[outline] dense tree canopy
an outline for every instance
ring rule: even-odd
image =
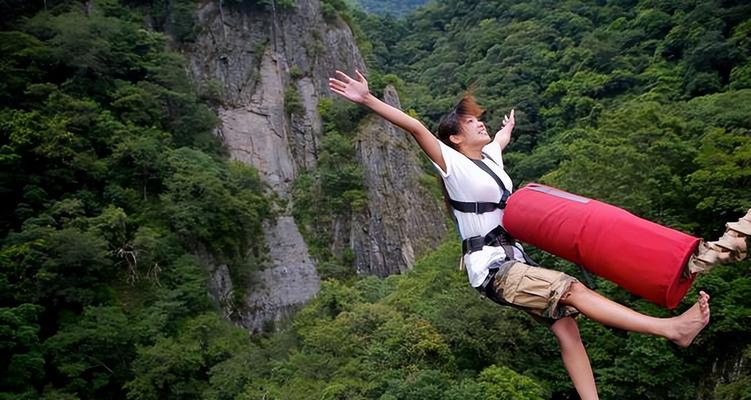
[[[253,257],[261,258],[261,223],[269,211],[258,174],[246,165],[225,161],[220,143],[212,135],[217,117],[197,96],[184,71],[184,58],[167,48],[167,36],[141,27],[142,15],[113,1],[89,2],[49,1],[47,7],[10,7],[23,17],[5,21],[0,36],[0,148],[2,207],[0,211],[0,376],[0,398],[124,398],[128,381],[141,382],[139,353],[158,343],[157,339],[181,332],[186,321],[212,309],[206,294],[207,267],[197,257],[196,248],[231,267],[234,276],[247,276],[261,265]],[[214,322],[231,329],[225,321]]]
[[[746,2],[722,1],[664,2],[646,1],[494,1],[478,2],[451,0],[430,3],[404,20],[360,14],[357,20],[375,44],[369,57],[380,73],[394,74],[400,77],[404,107],[413,109],[432,127],[466,89],[473,90],[487,110],[485,117],[490,126],[498,126],[503,114],[515,107],[518,122],[504,163],[518,186],[534,180],[613,203],[645,217],[711,240],[722,232],[724,222],[732,220],[751,206],[751,154],[749,150],[751,88],[745,74],[751,58],[749,27],[751,8]],[[695,286],[713,292],[713,323],[687,358],[658,341],[630,336],[628,343],[603,328],[584,323],[582,328],[604,398],[742,398],[749,389],[747,368],[730,378],[726,366],[717,374],[702,374],[700,365],[722,365],[732,359],[744,361],[751,338],[748,327],[724,331],[729,317],[749,326],[748,302],[726,296],[748,287],[748,262],[716,272],[698,281]],[[560,377],[549,375],[549,369],[534,367],[527,371],[540,381],[549,383],[555,397],[570,395]],[[661,312],[602,282],[599,288],[613,297],[652,314]],[[568,267],[545,257],[547,265]]]
[[[351,0],[368,12],[397,17],[403,16],[411,12],[416,8],[425,4],[428,0]]]

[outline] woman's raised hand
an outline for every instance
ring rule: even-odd
[[[337,70],[335,78],[329,78],[329,87],[331,91],[353,102],[363,105],[384,119],[410,133],[432,161],[438,165],[445,172],[446,166],[438,140],[420,121],[397,108],[382,101],[369,93],[368,82],[360,72],[356,70],[356,80],[346,74]]]
[[[515,125],[515,120],[514,109],[512,109],[508,115],[504,115],[503,124],[500,130],[495,135],[494,141],[500,145],[501,151],[509,144],[511,137],[511,133]]]
[[[369,93],[367,79],[356,69],[357,79],[353,79],[343,72],[338,70],[336,72],[336,78],[329,78],[329,89],[355,103],[362,103]]]
[[[514,109],[512,109],[509,115],[504,115],[503,126],[504,128],[508,125],[512,127],[512,129],[515,125]]]

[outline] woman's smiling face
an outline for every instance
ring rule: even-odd
[[[471,115],[467,115],[465,116],[460,116],[459,122],[460,126],[460,132],[456,133],[457,139],[458,139],[457,144],[465,148],[472,148],[477,147],[481,148],[489,143],[491,139],[487,131],[485,124],[476,117]]]

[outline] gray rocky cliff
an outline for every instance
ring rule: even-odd
[[[439,185],[438,180],[422,170],[420,157],[424,157],[411,135],[373,114],[365,120],[358,135],[356,145],[358,158],[363,167],[365,182],[368,189],[368,206],[365,213],[354,218],[351,231],[351,243],[355,257],[355,266],[359,274],[385,276],[398,272],[404,272],[412,268],[416,257],[435,247],[446,238],[448,230],[441,203],[430,192],[425,185]],[[384,101],[400,109],[399,98],[394,88],[390,86],[384,90]]]
[[[319,97],[328,95],[328,79],[338,67],[347,70],[364,69],[364,63],[348,26],[340,22],[328,23],[323,18],[318,0],[298,0],[294,9],[271,12],[263,6],[245,4],[219,8],[219,2],[204,2],[198,11],[198,24],[202,28],[190,50],[190,69],[202,91],[216,90],[221,103],[218,109],[221,121],[219,132],[230,151],[231,157],[254,165],[277,193],[285,195],[298,170],[314,166],[321,134],[321,122],[317,107]],[[289,100],[297,102],[293,108]]]
[[[253,165],[280,200],[279,216],[266,225],[266,244],[270,251],[270,265],[259,273],[239,313],[232,318],[250,330],[260,330],[269,322],[284,318],[315,295],[321,285],[313,261],[291,214],[290,184],[303,171],[315,167],[322,134],[322,123],[317,104],[321,98],[332,96],[328,89],[328,79],[337,68],[347,71],[366,70],[350,28],[339,19],[330,22],[323,18],[320,0],[298,0],[292,9],[270,11],[267,7],[248,2],[221,7],[217,1],[202,1],[197,10],[199,33],[188,51],[190,72],[203,93],[211,92],[216,102],[220,123],[217,133],[225,143],[231,158]],[[354,250],[357,273],[383,276],[408,270],[417,255],[433,246],[446,231],[443,215],[435,201],[417,210],[412,204],[422,204],[427,196],[418,183],[422,173],[417,163],[416,146],[406,134],[374,117],[365,123],[357,145],[368,187],[369,209],[366,213],[335,222],[336,239],[332,249],[349,247]],[[213,271],[212,291],[215,297],[226,297],[233,287],[225,270]],[[388,97],[393,104],[399,103],[392,90]]]
[[[336,68],[363,69],[364,65],[348,25],[339,22],[329,23],[324,20],[318,0],[299,0],[292,10],[274,10],[247,2],[227,6],[215,1],[202,2],[197,11],[199,33],[189,51],[190,71],[202,92],[213,91],[218,101],[220,124],[217,134],[221,136],[232,158],[254,166],[271,189],[282,200],[279,216],[265,225],[266,244],[270,251],[270,265],[259,274],[238,314],[234,314],[234,319],[249,330],[259,330],[269,323],[283,318],[315,296],[320,286],[320,280],[299,230],[287,211],[289,185],[300,171],[315,166],[322,122],[317,107],[319,98],[328,95],[327,81]],[[211,290],[215,297],[226,297],[232,282],[227,282],[227,273],[219,268],[212,273]],[[221,305],[227,303],[218,298]]]
[[[239,317],[238,321],[241,325],[255,330],[259,330],[271,322],[283,320],[288,317],[301,305],[305,303],[316,295],[320,286],[319,278],[316,272],[315,265],[311,259],[306,245],[292,217],[283,216],[268,224],[266,228],[266,241],[275,244],[270,247],[270,257],[274,262],[274,267],[262,270],[257,278],[260,284],[253,288],[251,293],[246,300],[246,310]]]

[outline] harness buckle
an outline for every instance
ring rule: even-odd
[[[515,241],[500,225],[484,236],[473,236],[462,241],[462,253],[466,254],[481,250],[485,246],[502,246],[507,245],[514,246]]]
[[[465,239],[462,243],[462,253],[465,254],[471,253],[482,249],[485,244],[485,237],[481,236],[475,236]]]

